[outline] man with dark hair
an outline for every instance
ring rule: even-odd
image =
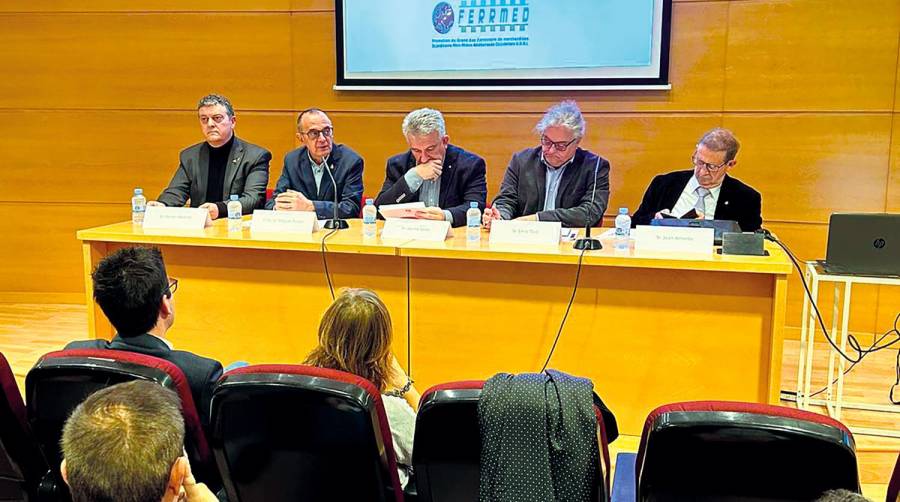
[[[232,105],[226,97],[214,93],[201,98],[197,108],[201,129],[207,140],[184,149],[180,154],[180,164],[168,187],[160,194],[157,201],[150,201],[147,205],[184,206],[189,199],[192,207],[200,207],[208,210],[212,219],[227,216],[226,204],[232,194],[238,195],[243,214],[249,214],[255,209],[264,206],[271,154],[268,150],[240,139],[234,135],[236,119]]]
[[[302,146],[285,155],[283,170],[274,190],[272,198],[266,204],[265,208],[280,211],[304,211],[315,212],[318,219],[330,219],[334,217],[336,194],[338,218],[355,218],[359,215],[363,184],[362,180],[364,161],[357,153],[344,144],[334,144],[334,128],[330,119],[324,111],[317,108],[308,108],[298,115],[296,137]]]
[[[111,341],[101,340],[76,341],[67,345],[66,349],[98,348],[131,351],[164,359],[179,367],[187,379],[202,422],[206,426],[209,421],[209,405],[212,388],[224,370],[218,361],[199,356],[189,352],[174,350],[164,336],[174,322],[175,315],[173,298],[178,282],[168,278],[160,249],[154,248],[130,247],[118,250],[102,260],[92,274],[94,298],[117,332]]]
[[[735,220],[744,232],[753,232],[762,226],[761,209],[761,195],[756,190],[727,174],[737,163],[736,157],[740,144],[731,131],[717,127],[704,134],[699,141],[691,158],[693,169],[673,172],[656,176],[646,190],[643,199],[632,220],[634,225],[650,225],[650,220],[668,215],[678,217],[688,214],[700,219]]]
[[[91,395],[75,409],[65,424],[61,441],[63,456],[61,472],[70,490],[73,502],[150,502],[182,500],[204,502],[218,500],[208,488],[194,479],[188,461],[183,452],[185,430],[177,394],[154,383],[140,380],[107,387]]]

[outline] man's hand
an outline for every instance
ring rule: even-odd
[[[155,200],[151,200],[153,201],[147,201],[146,205],[149,206],[165,207],[165,205]]]
[[[443,210],[437,207],[428,207],[426,208],[419,208],[415,210],[415,217],[418,219],[436,220],[443,221],[445,220],[445,216]]]
[[[482,221],[484,228],[490,230],[492,221],[501,219],[499,211],[494,207],[486,207],[482,216]]]
[[[191,471],[190,464],[184,456],[187,467],[186,474],[182,484],[182,490],[179,494],[178,502],[218,502],[218,499],[212,491],[203,483],[197,483]]]
[[[209,212],[210,219],[214,220],[219,217],[219,212],[218,207],[215,203],[211,203],[207,202],[208,203],[201,204],[198,208],[205,209]]]
[[[417,174],[425,180],[432,180],[441,175],[442,170],[441,159],[433,159],[415,167]]]
[[[315,206],[311,201],[300,192],[289,189],[288,190],[276,196],[274,210],[296,211],[315,211]]]
[[[520,216],[522,217],[515,218],[515,220],[520,221],[539,221],[536,214],[531,214],[533,215]]]

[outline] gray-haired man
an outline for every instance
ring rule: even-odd
[[[407,152],[393,156],[387,161],[386,178],[376,201],[377,205],[404,203],[422,201],[426,207],[416,212],[418,218],[450,221],[453,227],[466,225],[465,214],[471,202],[476,202],[480,209],[484,209],[486,200],[485,161],[479,156],[450,144],[443,116],[439,111],[423,107],[410,113],[403,120],[402,130],[410,148]]]
[[[493,219],[514,219],[548,221],[560,221],[564,227],[582,227],[587,223],[593,226],[599,222],[608,205],[610,164],[606,159],[578,147],[586,131],[586,123],[575,101],[565,101],[550,108],[535,127],[540,136],[540,146],[523,150],[513,155],[508,166],[498,194],[490,210],[484,212],[483,224],[489,228]]]
[[[221,95],[212,94],[202,97],[197,107],[201,130],[207,140],[184,149],[180,154],[180,164],[169,185],[150,205],[183,206],[189,199],[191,207],[207,208],[212,219],[227,216],[226,204],[232,194],[239,195],[243,214],[248,214],[265,203],[266,186],[268,182],[271,154],[268,150],[237,138],[233,132],[236,121],[234,110],[229,100]]]

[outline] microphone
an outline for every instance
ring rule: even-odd
[[[597,177],[600,159],[598,154],[594,172],[594,181],[592,187],[592,193],[591,202],[585,224],[585,237],[583,238],[577,239],[573,245],[573,248],[577,250],[597,250],[602,249],[602,243],[597,239],[591,237],[591,217],[593,212]]]
[[[337,184],[332,172],[333,164],[326,164],[326,168],[325,170],[328,174],[333,184],[334,190],[334,195],[333,218],[326,221],[323,228],[330,229],[345,229],[349,228],[349,224],[346,220],[338,218],[339,197]]]

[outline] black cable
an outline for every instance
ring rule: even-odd
[[[562,332],[575,298],[579,281],[583,258],[587,249],[582,249],[578,261],[576,272],[576,276],[571,296],[568,303],[566,310],[561,322],[559,329],[547,358],[540,371],[542,373],[545,371],[551,359],[561,335]]]
[[[331,297],[333,302],[335,300],[335,296],[334,289],[331,277],[328,266],[327,255],[326,240],[339,229],[333,229],[322,238],[321,245],[321,252],[324,266],[325,274],[327,281]]]

